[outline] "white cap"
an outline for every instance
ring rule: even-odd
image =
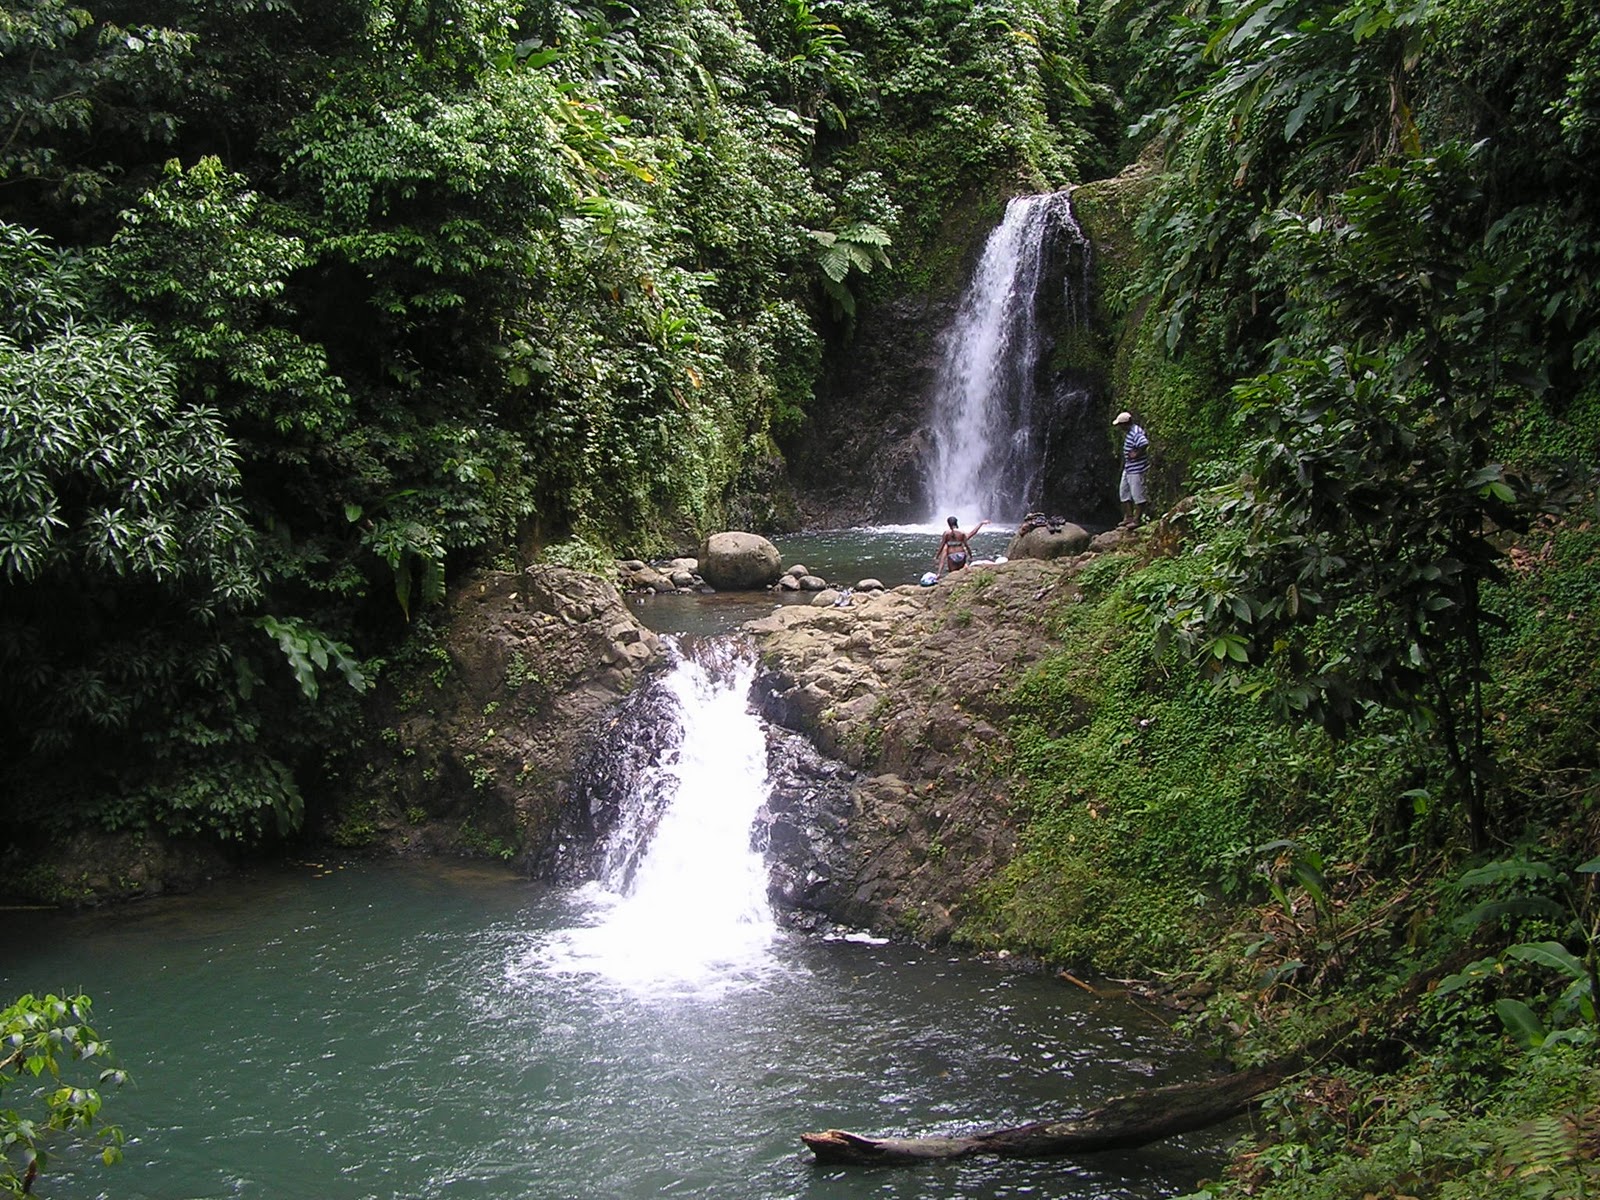
[[[1113,425],[1122,425],[1132,422],[1132,414],[1127,411],[1122,411],[1114,418]]]

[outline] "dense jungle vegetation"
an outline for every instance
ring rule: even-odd
[[[1124,231],[1100,274],[1117,406],[1136,409],[1156,439],[1160,507],[1184,501],[1136,553],[1097,560],[1054,621],[1077,649],[1022,681],[1014,702],[1030,838],[962,936],[1179,984],[1207,1001],[1191,1022],[1242,1059],[1317,1049],[1319,1072],[1275,1101],[1221,1193],[1278,1196],[1574,1196],[1595,1191],[1600,709],[1588,678],[1600,655],[1600,291],[1600,10],[1578,0],[1084,0],[688,0],[582,4],[481,0],[0,1],[0,799],[10,889],[28,892],[31,864],[85,829],[261,845],[295,832],[360,730],[361,694],[421,636],[454,574],[538,557],[584,567],[671,547],[717,525],[780,526],[791,509],[783,456],[828,361],[848,353],[857,309],[918,289],[952,252],[940,236],[957,211],[1142,165],[1100,220]],[[6,1011],[16,1053],[99,1050],[73,998]],[[99,1102],[63,1092],[55,1123],[92,1126]]]
[[[1094,145],[1077,116],[1111,105],[1084,77],[1078,16],[1054,4],[978,9],[867,4],[824,14],[802,1],[595,6],[488,2],[294,4],[270,0],[97,5],[30,2],[0,6],[0,253],[6,300],[1,335],[0,664],[11,683],[0,702],[7,826],[56,838],[77,825],[258,842],[300,826],[305,787],[354,730],[359,695],[462,568],[529,557],[598,566],[616,550],[666,550],[726,522],[771,527],[783,495],[780,439],[803,419],[826,345],[846,335],[857,294],[902,246],[907,270],[963,195],[1081,176]]]
[[[1022,855],[989,888],[967,937],[1164,979],[1193,1006],[1185,1024],[1243,1061],[1302,1060],[1314,1068],[1268,1102],[1229,1174],[1207,1194],[1285,1197],[1571,1197],[1595,1192],[1600,835],[1600,710],[1589,678],[1600,655],[1600,582],[1596,159],[1600,14],[1585,6],[1457,3],[1324,5],[1271,2],[1132,16],[1134,131],[1161,155],[1134,199],[1112,198],[1138,226],[1138,253],[1107,273],[1108,300],[1133,329],[1119,350],[1121,392],[1167,440],[1166,499],[1188,497],[1138,554],[1100,560],[1079,577],[1084,599],[1054,615],[1072,651],[1035,672],[1017,691],[1017,737],[1031,827]]]

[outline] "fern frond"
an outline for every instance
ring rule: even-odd
[[[1528,1168],[1549,1168],[1570,1162],[1576,1150],[1576,1140],[1572,1126],[1565,1118],[1552,1114],[1546,1114],[1521,1122],[1502,1131],[1498,1137],[1505,1166],[1522,1170]]]
[[[849,271],[851,264],[851,256],[847,247],[837,244],[827,246],[820,258],[820,264],[826,277],[834,283],[842,283]]]
[[[865,245],[880,247],[889,247],[892,243],[889,234],[878,225],[864,222],[859,222],[851,225],[840,233],[840,239]]]

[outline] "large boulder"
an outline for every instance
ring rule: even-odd
[[[1073,522],[1059,521],[1026,528],[1014,536],[1006,551],[1007,559],[1029,558],[1043,560],[1051,560],[1081,553],[1090,548],[1091,536],[1087,530]]]
[[[777,582],[782,574],[782,561],[776,546],[766,538],[746,532],[730,531],[710,535],[700,548],[699,557],[702,577],[713,587],[720,590],[752,590],[767,587]]]

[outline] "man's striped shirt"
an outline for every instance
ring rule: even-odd
[[[1137,424],[1132,424],[1126,436],[1124,444],[1124,471],[1128,474],[1144,474],[1149,466],[1148,453],[1134,458],[1132,453],[1139,448],[1149,448],[1149,440],[1143,428]]]

